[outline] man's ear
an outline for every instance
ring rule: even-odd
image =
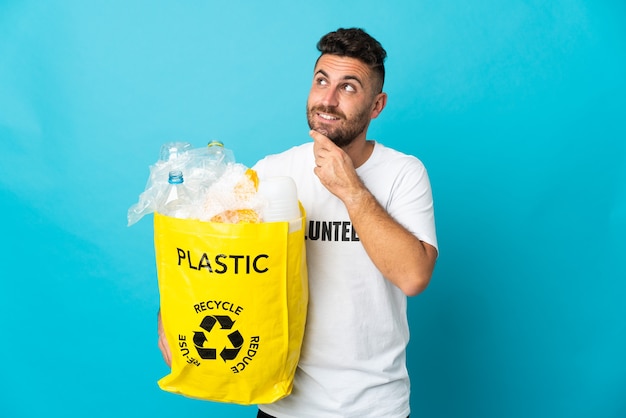
[[[373,108],[371,114],[371,119],[375,119],[382,111],[385,107],[387,102],[387,94],[383,92],[377,94],[373,104]]]

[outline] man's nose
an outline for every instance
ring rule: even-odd
[[[339,103],[338,102],[338,93],[336,89],[331,88],[327,90],[326,90],[324,95],[322,98],[322,102],[325,106],[332,107],[337,107]]]

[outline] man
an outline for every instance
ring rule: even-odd
[[[430,183],[424,166],[417,158],[395,151],[367,138],[368,125],[386,107],[387,95],[383,92],[385,49],[362,29],[338,29],[322,37],[317,46],[321,54],[315,65],[313,81],[307,103],[307,117],[313,141],[261,160],[254,167],[260,178],[283,175],[292,176],[298,187],[298,196],[307,212],[306,244],[310,295],[305,338],[292,394],[272,404],[259,405],[258,417],[298,418],[343,417],[371,417],[404,418],[410,414],[409,402],[410,388],[405,362],[409,332],[406,310],[406,296],[416,295],[428,286],[438,254]],[[167,361],[169,354],[165,342],[161,337],[160,346]]]

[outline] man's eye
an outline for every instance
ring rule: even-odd
[[[348,92],[356,92],[356,89],[354,88],[355,87],[349,84],[345,84],[347,85],[344,85],[344,90],[346,90]]]
[[[325,79],[319,78],[321,79],[317,79],[317,84],[320,85],[324,86],[328,84],[327,80]]]

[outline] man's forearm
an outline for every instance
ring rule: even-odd
[[[385,277],[397,286],[408,296],[416,295],[426,288],[430,280],[434,267],[438,251],[432,246],[423,242],[392,218],[369,191],[363,187],[359,192],[344,200],[353,225],[361,242],[372,261]]]

